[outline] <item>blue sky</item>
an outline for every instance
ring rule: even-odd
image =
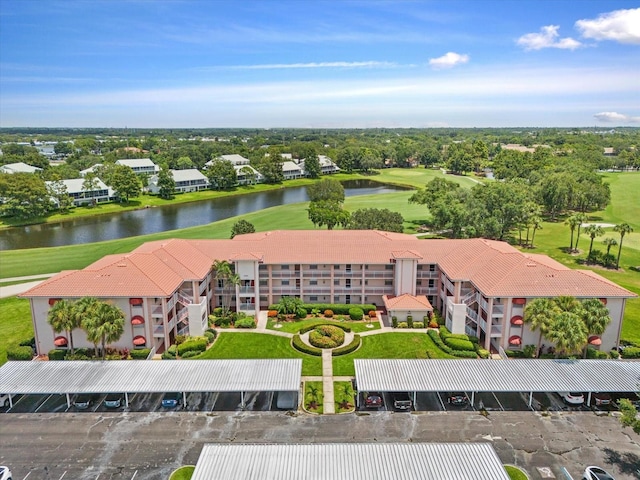
[[[232,1],[92,0],[70,1],[30,0],[0,0],[0,127],[22,126],[77,127],[366,127],[605,126],[640,125],[640,3],[610,0],[464,1]]]

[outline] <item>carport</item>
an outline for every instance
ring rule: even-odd
[[[65,395],[70,408],[70,394],[82,394],[125,393],[125,406],[129,405],[128,393],[151,393],[182,392],[184,405],[187,392],[241,392],[241,405],[245,406],[245,392],[299,392],[303,360],[298,359],[218,360],[185,360],[168,361],[135,360],[127,361],[11,361],[0,367],[0,392],[10,394],[10,404],[13,408],[11,394],[54,394]]]
[[[266,479],[295,480],[310,478],[317,478],[337,480],[351,480],[357,478],[384,480],[413,480],[436,479],[477,480],[510,480],[497,454],[491,445],[486,443],[363,443],[339,443],[333,444],[204,444],[191,480],[208,480],[217,478],[243,480],[262,480]]]
[[[640,362],[581,359],[576,360],[530,359],[495,360],[453,359],[413,360],[386,360],[354,359],[357,387],[359,391],[406,392],[419,392],[458,391],[472,392],[471,402],[473,406],[475,392],[529,392],[528,407],[532,405],[533,393],[540,392],[575,391],[588,393],[587,405],[591,404],[591,394],[595,392],[637,392],[640,381]],[[358,404],[360,400],[359,394],[357,398]]]

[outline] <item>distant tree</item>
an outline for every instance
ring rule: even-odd
[[[47,190],[51,198],[53,198],[58,205],[58,209],[62,212],[67,212],[73,204],[73,200],[69,195],[68,190],[66,186],[62,180],[57,180],[47,185]]]
[[[180,170],[191,169],[195,167],[195,166],[192,160],[187,156],[183,156],[178,158],[176,162],[175,169]]]
[[[47,214],[51,210],[52,206],[50,200],[49,193],[43,180],[36,175],[28,173],[16,173],[12,174],[0,173],[0,196],[3,200],[0,206],[0,211],[3,215],[20,219],[24,219],[42,216]]]
[[[176,184],[172,174],[169,169],[162,168],[158,174],[158,178],[157,182],[159,190],[158,194],[160,198],[168,200],[173,199],[176,186]]]
[[[339,168],[346,173],[352,173],[359,161],[359,152],[357,148],[351,147],[347,147],[339,150],[336,158],[336,162]]]
[[[597,236],[601,236],[605,233],[604,229],[600,226],[595,224],[590,224],[585,228],[585,232],[589,235],[591,240],[588,255],[590,259],[593,248],[593,244],[594,240]]]
[[[128,203],[131,198],[135,198],[140,195],[142,187],[141,181],[130,167],[123,165],[114,165],[111,171],[110,183],[120,200]]]
[[[571,234],[570,240],[569,253],[573,251],[574,237],[574,233],[576,229],[581,222],[575,214],[570,216],[566,219],[564,223],[569,226]]]
[[[577,230],[575,246],[574,251],[579,252],[578,245],[580,238],[582,224],[586,222],[588,219],[586,215],[582,213],[579,213],[575,215],[578,222],[577,226]]]
[[[243,166],[239,171],[239,173],[243,175],[245,180],[244,180],[246,185],[251,185],[255,184],[257,180],[257,176],[255,172],[251,167],[247,166]]]
[[[436,145],[430,144],[423,148],[418,150],[417,154],[417,158],[421,164],[425,166],[425,168],[429,167],[438,163],[441,161],[441,155]]]
[[[93,172],[87,172],[84,177],[83,183],[82,184],[83,194],[86,198],[88,192],[90,194],[95,191],[99,189],[98,176]]]
[[[353,212],[347,228],[357,230],[378,230],[401,233],[403,230],[403,223],[404,219],[400,213],[391,211],[387,209],[381,209],[372,208],[368,209],[360,209]]]
[[[209,180],[210,184],[219,190],[232,188],[237,182],[237,175],[232,162],[221,158],[215,158],[207,167],[206,174]]]
[[[231,235],[232,240],[236,235],[251,233],[255,233],[255,228],[253,224],[243,219],[241,219],[232,225]]]
[[[331,230],[338,225],[343,226],[347,225],[351,217],[348,211],[344,210],[339,202],[333,201],[318,201],[316,202],[310,202],[308,210],[308,215],[313,224],[319,227],[326,225],[329,230]]]
[[[307,187],[307,193],[311,202],[326,201],[331,201],[340,203],[344,203],[345,196],[344,187],[339,181],[332,178],[323,178],[323,179],[312,184]]]
[[[575,182],[572,175],[568,173],[553,173],[544,175],[536,185],[537,196],[538,202],[544,206],[546,211],[550,214],[552,219],[555,220],[558,214],[566,210],[568,206],[572,187]]]
[[[305,173],[307,177],[314,178],[318,178],[321,173],[321,168],[318,155],[316,150],[312,145],[308,145],[303,151],[304,165]]]
[[[463,174],[472,170],[474,163],[474,152],[471,143],[452,143],[447,147],[446,162],[447,168],[454,173],[459,174]]]
[[[603,244],[605,244],[607,248],[606,254],[605,257],[605,266],[608,267],[612,264],[615,258],[610,252],[610,251],[612,247],[617,245],[618,243],[616,239],[609,237],[608,237],[603,240]]]
[[[615,226],[613,230],[620,234],[620,239],[619,246],[616,263],[616,269],[619,269],[619,267],[621,252],[624,236],[628,233],[633,232],[633,228],[627,223],[622,223]]]
[[[473,151],[473,162],[475,171],[479,172],[481,168],[484,168],[488,160],[488,148],[486,144],[481,140],[475,140],[472,145]]]
[[[535,215],[529,218],[529,225],[531,225],[532,229],[532,233],[530,245],[531,248],[534,248],[534,241],[535,235],[537,230],[542,230],[543,228],[542,223],[543,225],[543,218],[537,215]]]
[[[57,142],[54,146],[54,152],[59,155],[71,155],[74,151],[74,144],[70,142]]]
[[[383,161],[378,151],[370,148],[363,148],[360,153],[359,164],[360,170],[364,173],[369,173],[372,169],[382,168],[383,164]]]
[[[271,155],[262,159],[256,164],[256,168],[264,177],[264,182],[274,184],[281,183],[284,179],[284,174],[282,169],[283,165],[282,157],[279,155]]]
[[[427,183],[425,189],[420,189],[413,194],[409,199],[409,203],[425,204],[430,208],[440,199],[446,196],[449,192],[454,191],[461,187],[458,183],[437,177]]]

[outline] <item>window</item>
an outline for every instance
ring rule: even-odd
[[[429,282],[429,288],[433,288],[435,285],[435,281],[434,279],[430,279]]]
[[[421,271],[423,269],[423,265],[417,265],[417,271]]]
[[[289,265],[281,265],[281,270],[289,270]]]
[[[389,264],[390,265],[385,265],[385,270],[393,270],[393,265]]]
[[[318,301],[318,297],[316,296],[310,296],[309,298],[311,302],[313,302]]]
[[[345,287],[347,288],[351,288],[351,279],[346,279],[345,282]]]
[[[268,281],[265,279],[263,279],[259,281],[259,285],[262,286],[268,286]]]
[[[385,286],[391,286],[393,285],[393,281],[391,280],[385,280]]]
[[[368,280],[365,280],[365,285],[368,285]]]
[[[222,279],[218,279],[217,282],[217,287],[219,288],[223,288],[224,284]]]
[[[417,282],[416,282],[418,286],[421,286],[422,285],[422,281],[421,280],[417,280]]]
[[[364,266],[365,270],[368,270],[369,267],[370,266],[366,265]]]
[[[334,284],[335,286],[339,286],[340,285],[340,281],[338,280],[334,280]]]
[[[334,297],[334,303],[340,303],[340,296],[336,295]]]
[[[351,302],[351,295],[346,295],[345,298],[345,302],[346,304],[350,304]]]
[[[318,285],[318,281],[316,280],[310,280],[309,283],[309,285]]]
[[[429,270],[430,272],[434,272],[435,270],[436,265],[434,264],[430,264],[429,266]]]
[[[289,280],[282,280],[281,285],[284,286],[288,286],[289,284]]]
[[[340,265],[334,265],[334,270],[338,270],[340,269]]]
[[[318,266],[316,265],[310,265],[309,268],[311,270],[317,270]]]
[[[347,272],[351,272],[352,265],[351,264],[347,264],[346,266],[346,270]]]

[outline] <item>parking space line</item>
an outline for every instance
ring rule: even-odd
[[[138,470],[136,470],[131,478],[131,480],[134,480],[138,472]]]
[[[22,479],[25,480],[29,477],[32,472],[30,470],[25,477]]]
[[[497,397],[494,392],[491,392],[492,396],[493,396],[500,407],[501,410],[504,411],[505,411],[504,407],[503,406]]]
[[[67,471],[66,471],[60,476],[59,480],[62,480],[65,475],[66,475]]]
[[[37,413],[40,408],[53,396],[51,395],[49,395],[36,409],[33,413]]]
[[[435,392],[438,399],[442,407],[443,412],[444,411],[448,411],[447,410],[441,397],[440,392]]]

